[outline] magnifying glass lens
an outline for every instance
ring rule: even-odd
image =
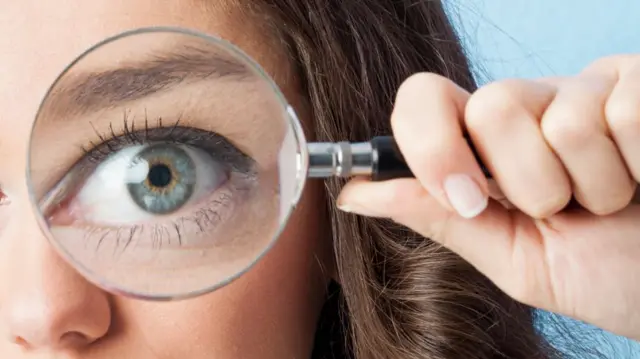
[[[83,54],[60,75],[43,101],[32,131],[29,160],[29,173],[32,199],[48,238],[64,257],[81,273],[99,285],[115,292],[146,298],[172,299],[202,294],[226,284],[253,266],[273,245],[299,196],[305,176],[303,155],[304,139],[295,116],[274,84],[254,62],[233,46],[221,40],[182,30],[168,29],[146,29],[120,35],[100,43]]]

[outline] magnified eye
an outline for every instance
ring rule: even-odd
[[[201,149],[184,145],[169,143],[160,143],[151,145],[138,145],[125,148],[107,157],[87,179],[70,205],[85,220],[95,224],[114,225],[123,225],[139,223],[151,220],[158,215],[168,215],[176,212],[191,203],[196,203],[219,188],[229,180],[229,175],[225,170],[225,166]]]
[[[142,249],[170,245],[206,246],[225,240],[234,222],[243,217],[253,204],[251,199],[258,181],[255,162],[221,135],[199,129],[177,127],[165,128],[161,127],[137,132],[126,130],[124,135],[105,139],[86,154],[48,194],[54,198],[47,213],[47,219],[53,232],[65,234],[68,239],[83,233],[82,243],[97,247],[128,248],[132,242]]]
[[[140,299],[175,300],[206,293],[229,283],[246,272],[266,254],[280,236],[304,188],[307,167],[304,135],[296,115],[269,74],[239,48],[220,38],[186,29],[153,27],[136,29],[105,39],[81,54],[58,75],[40,104],[29,139],[27,174],[29,198],[42,233],[58,253],[81,275],[101,288],[118,295],[128,294]],[[0,211],[16,211],[8,206],[0,206]]]

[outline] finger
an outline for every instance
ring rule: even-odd
[[[604,114],[605,103],[616,82],[615,78],[604,76],[584,75],[568,79],[559,86],[557,94],[542,118],[541,126],[545,139],[561,160],[572,181],[574,197],[580,205],[594,214],[605,215],[621,210],[629,204],[635,191],[635,183],[629,174],[615,143],[609,136]]]
[[[605,114],[608,126],[620,152],[632,176],[636,182],[640,182],[640,65],[636,65],[627,72],[622,73],[620,78],[605,105]]]
[[[491,179],[488,181],[489,191],[489,197],[493,200],[501,204],[504,208],[511,209],[516,209],[514,205],[511,203],[502,190],[499,186],[495,179]]]
[[[562,164],[546,143],[539,127],[539,119],[555,95],[555,87],[542,83],[520,80],[508,80],[488,85],[477,91],[467,103],[465,118],[467,128],[479,154],[507,198],[513,205],[534,218],[542,218],[547,217],[563,209],[571,199],[571,186]]]
[[[470,263],[508,294],[519,300],[532,305],[547,305],[553,301],[545,265],[544,248],[536,228],[530,219],[520,212],[510,212],[495,202],[491,202],[487,209],[473,219],[468,219],[458,216],[442,207],[436,199],[428,193],[416,179],[400,179],[383,182],[373,182],[357,179],[349,182],[343,189],[338,198],[338,207],[349,212],[378,217],[390,218],[420,234],[441,244],[459,255]]]
[[[636,54],[618,54],[600,58],[593,62],[582,71],[581,74],[594,75],[598,75],[611,74],[616,75],[623,72],[626,72],[633,67],[637,65],[640,58],[640,56]]]
[[[408,165],[425,189],[446,208],[456,210],[461,216],[469,218],[474,217],[486,207],[488,199],[487,182],[467,142],[464,138],[460,120],[469,94],[449,80],[438,75],[426,73],[421,73],[411,77],[402,84],[398,92],[391,120],[394,135],[401,151]]]
[[[381,182],[373,182],[363,178],[354,178],[344,186],[337,200],[338,207],[344,211],[374,217],[398,219],[406,218],[414,213],[418,216],[422,216],[425,220],[420,228],[413,229],[428,238],[436,234],[439,223],[444,222],[453,214],[440,204],[438,200],[427,191],[417,179],[397,179]]]
[[[485,275],[507,294],[519,301],[532,306],[572,316],[626,335],[637,335],[633,318],[625,319],[624,315],[633,304],[634,286],[621,286],[619,278],[630,279],[629,271],[633,269],[639,246],[632,236],[637,232],[640,209],[631,206],[613,216],[597,217],[586,212],[563,213],[550,220],[533,221],[520,212],[510,212],[493,203],[480,215],[472,219],[464,219],[446,210],[414,179],[404,179],[373,183],[357,179],[345,186],[338,199],[339,204],[358,204],[354,208],[375,208],[380,217],[388,217],[441,244],[458,254]],[[607,236],[608,241],[602,241],[602,236]],[[622,330],[621,323],[629,324]],[[602,308],[614,308],[608,312]],[[617,228],[612,234],[610,228]]]

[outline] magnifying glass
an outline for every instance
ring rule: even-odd
[[[147,28],[121,34],[103,41],[85,52],[64,70],[51,87],[42,102],[31,134],[27,173],[33,202],[40,224],[51,243],[70,264],[89,280],[111,292],[144,299],[163,300],[180,299],[207,293],[227,284],[251,268],[275,243],[300,197],[306,179],[338,176],[369,175],[375,180],[412,176],[392,137],[378,137],[363,143],[307,143],[298,118],[277,86],[255,62],[235,46],[220,39],[182,29],[170,28]]]

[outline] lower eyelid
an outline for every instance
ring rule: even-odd
[[[247,192],[251,190],[252,185],[250,180],[246,178],[240,178],[232,174],[228,180],[221,186],[215,190],[199,199],[190,201],[182,208],[175,213],[163,216],[157,216],[150,222],[138,224],[141,226],[146,226],[163,225],[167,223],[173,223],[180,222],[180,226],[185,222],[190,221],[196,224],[206,221],[211,225],[215,225],[223,219],[221,218],[215,221],[214,218],[206,218],[206,212],[220,214],[221,211],[232,212],[235,205],[246,200]],[[202,233],[203,229],[198,228]],[[198,215],[199,218],[193,217]]]
[[[164,247],[179,247],[183,249],[200,247],[204,244],[211,245],[210,238],[215,235],[219,225],[232,216],[237,207],[243,206],[245,201],[249,201],[252,184],[248,180],[234,177],[221,187],[204,198],[186,205],[175,214],[156,217],[152,221],[119,227],[113,226],[103,226],[89,222],[80,223],[68,220],[68,216],[58,214],[51,217],[59,219],[50,224],[54,226],[69,226],[81,229],[90,233],[84,236],[83,246],[91,248],[103,247],[107,242],[122,243],[135,242],[136,247],[143,250],[147,248],[156,250],[159,242]],[[136,257],[135,249],[131,256]]]
[[[229,218],[233,217],[237,210],[251,201],[255,184],[252,178],[242,178],[236,175],[232,174],[226,184],[205,198],[194,203],[189,203],[177,218],[163,220],[161,226],[165,223],[171,223],[175,226],[173,230],[183,238],[181,247],[185,247],[198,246],[204,243],[210,244],[210,238],[219,230],[218,226],[225,223]]]
[[[136,277],[136,273],[143,276],[150,267],[173,273],[184,271],[188,268],[198,268],[214,275],[222,275],[228,270],[236,271],[261,254],[272,239],[272,236],[264,236],[264,231],[271,232],[278,224],[279,202],[269,186],[271,180],[246,175],[242,173],[233,173],[230,180],[219,190],[202,200],[191,204],[173,218],[164,217],[155,223],[146,223],[124,229],[112,228],[79,229],[72,227],[73,236],[66,238],[65,249],[82,264],[86,263],[92,268],[111,268],[117,276]],[[210,218],[218,214],[221,218]]]

